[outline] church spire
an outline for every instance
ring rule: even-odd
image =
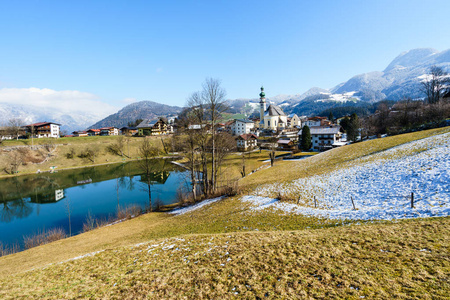
[[[260,124],[264,124],[264,114],[266,110],[266,104],[265,97],[264,88],[265,87],[261,86],[261,91],[259,95],[260,97]]]

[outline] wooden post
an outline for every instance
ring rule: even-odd
[[[301,197],[302,196],[299,196],[297,202],[297,206],[299,204]]]
[[[316,207],[317,209],[317,203],[316,196],[314,196],[315,209]]]
[[[353,198],[351,195],[351,200],[353,207],[354,210],[356,210],[356,209]]]
[[[414,192],[411,192],[411,208],[414,208]]]

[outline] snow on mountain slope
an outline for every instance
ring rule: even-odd
[[[397,219],[423,217],[450,216],[450,133],[436,136],[404,144],[376,154],[353,161],[350,165],[330,173],[299,179],[284,185],[275,184],[258,188],[253,196],[242,197],[242,201],[252,202],[255,210],[270,208],[280,209],[286,213],[302,214],[335,219],[369,220],[378,219]],[[311,201],[304,205],[299,205],[280,202],[268,196],[277,194],[278,192],[299,194],[304,199],[311,199],[316,195],[318,202],[317,209]],[[411,209],[409,194],[414,191],[415,208]],[[357,210],[353,209],[351,198],[353,197]],[[266,195],[266,197],[256,196],[257,195]]]

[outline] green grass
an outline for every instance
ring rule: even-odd
[[[450,217],[408,220],[396,222],[381,221],[377,222],[346,222],[284,213],[274,210],[251,211],[249,205],[239,200],[242,195],[225,199],[192,212],[177,216],[161,213],[152,213],[118,224],[98,229],[63,240],[0,258],[0,298],[153,298],[319,298],[380,298],[445,299],[450,296],[450,261],[449,257],[450,243],[448,232],[450,228]],[[254,188],[262,184],[284,183],[295,179],[333,170],[353,161],[410,141],[448,132],[450,128],[443,128],[360,143],[326,152],[300,161],[277,161],[274,167],[259,171],[241,180],[240,185],[244,194],[252,192]],[[241,159],[237,154],[228,158],[229,167],[238,168]],[[61,262],[93,251],[103,251],[97,255],[73,261]],[[263,153],[254,153],[254,164],[263,159]]]

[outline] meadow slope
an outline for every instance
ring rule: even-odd
[[[450,297],[450,243],[448,233],[450,226],[450,217],[417,218],[390,221],[384,220],[352,220],[287,212],[275,206],[256,210],[253,201],[242,201],[247,197],[262,197],[265,188],[268,196],[280,187],[298,184],[299,180],[308,180],[341,170],[381,161],[389,149],[415,141],[434,137],[438,140],[448,136],[449,127],[354,144],[327,152],[303,160],[278,162],[273,167],[257,172],[240,181],[241,193],[234,197],[215,199],[194,209],[187,209],[177,214],[157,213],[144,215],[137,218],[19,253],[0,258],[0,298],[118,298],[199,298],[341,298],[364,298],[444,299]],[[411,152],[399,153],[389,158],[415,157],[435,148],[426,146]],[[281,198],[284,204],[296,205],[297,199],[285,192]],[[338,203],[331,203],[331,207],[320,207],[326,210],[339,207]],[[347,202],[343,210],[352,211]],[[435,199],[437,206],[446,204]],[[306,207],[311,206],[309,202],[300,204]]]

